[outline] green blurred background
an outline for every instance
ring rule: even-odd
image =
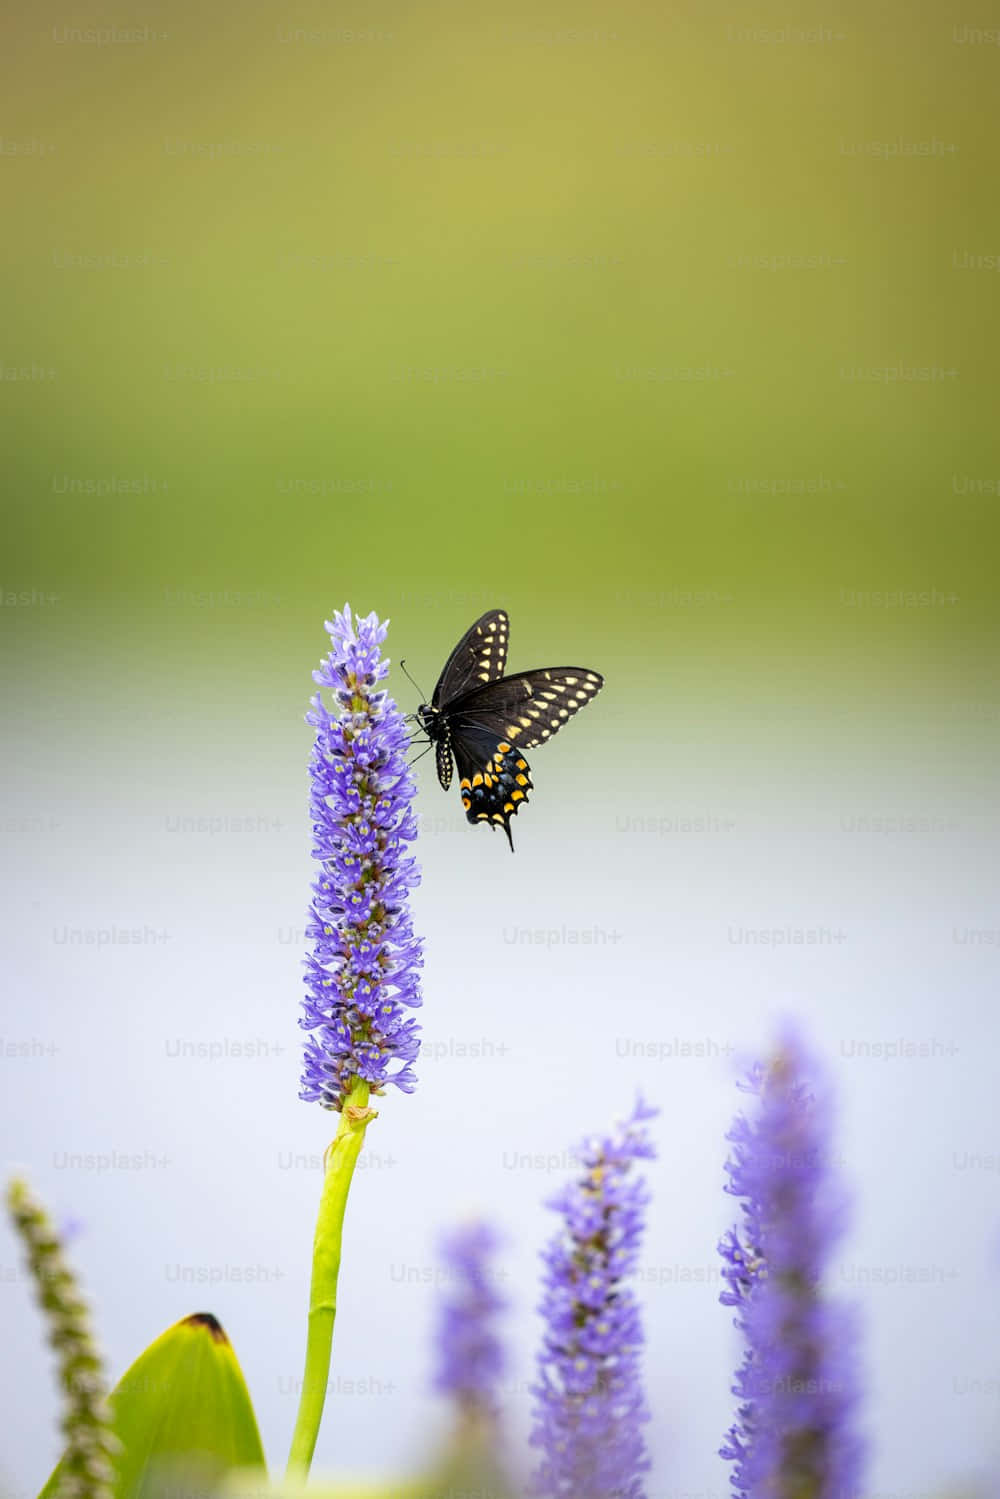
[[[940,1383],[989,1375],[966,1351],[982,1334],[995,1180],[957,1174],[949,1161],[991,1143],[997,946],[969,946],[954,931],[995,931],[999,459],[995,368],[999,240],[996,19],[983,4],[744,10],[709,4],[236,4],[55,7],[14,6],[2,21],[3,322],[0,399],[7,436],[0,621],[12,1036],[59,1035],[48,1093],[23,1066],[6,1094],[12,1155],[94,1228],[85,1257],[118,1369],[191,1301],[149,1256],[232,1256],[233,1222],[288,1269],[266,1344],[254,1343],[262,1299],[213,1301],[238,1342],[276,1461],[288,1430],[316,1181],[256,1173],[257,1148],[322,1149],[327,1122],[297,1104],[291,1050],[266,1075],[187,1071],[182,1124],[165,1040],[267,1028],[292,1049],[308,858],[303,707],[334,607],[377,608],[426,693],[459,633],[487,606],[511,611],[511,668],[572,661],[604,671],[607,691],[534,770],[538,791],[517,828],[518,864],[422,775],[424,886],[418,900],[429,951],[427,1035],[445,1048],[482,1028],[514,1049],[507,1085],[449,1063],[449,1084],[385,1106],[413,1170],[368,1178],[362,1254],[338,1330],[348,1362],[381,1376],[403,1359],[405,1400],[330,1424],[322,1465],[378,1466],[365,1442],[376,1426],[397,1469],[413,1454],[426,1342],[383,1294],[400,1193],[422,1249],[478,1180],[518,1227],[522,1369],[538,1332],[529,1322],[544,1182],[502,1172],[504,1149],[559,1148],[604,1119],[641,1074],[664,1107],[664,1162],[655,1257],[703,1264],[723,1223],[722,1135],[735,1103],[727,1067],[669,1072],[616,1050],[612,1033],[761,1048],[776,1007],[799,1006],[840,1068],[847,1175],[866,1182],[858,1263],[892,1263],[914,1250],[962,1269],[934,1312],[875,1292],[869,1318],[883,1491],[910,1497],[971,1463],[995,1420],[990,1400],[942,1402]],[[714,1446],[729,1417],[730,1330],[709,1283],[698,1302],[651,1307],[657,1499],[726,1491]],[[43,1174],[80,1135],[88,1148],[162,1148],[180,1167],[164,1186]],[[631,943],[607,966],[504,948],[503,929],[618,923]],[[148,922],[173,932],[172,949],[83,957],[51,935],[62,923]],[[749,950],[730,933],[749,922],[846,925],[855,945],[802,956]],[[851,1037],[960,1037],[935,1070],[864,1071]],[[27,1493],[51,1434],[42,1362],[12,1468]],[[269,817],[280,832],[199,841],[197,818]],[[427,1165],[460,1140],[473,1162],[424,1195]],[[703,816],[729,831],[686,843],[675,821]],[[937,1468],[911,1442],[922,1423],[938,1432]],[[851,819],[911,819],[881,840]],[[702,1350],[698,1377],[679,1372],[675,1349]]]
[[[997,251],[996,122],[983,100],[996,77],[997,47],[955,40],[977,20],[936,8],[749,14],[719,6],[411,7],[369,2],[352,6],[146,6],[133,13],[27,7],[5,21],[5,374],[34,365],[43,378],[4,378],[3,403],[13,434],[3,588],[57,593],[58,607],[31,615],[27,653],[117,674],[126,656],[188,673],[194,654],[227,668],[252,651],[258,677],[280,669],[330,601],[350,597],[392,614],[410,652],[426,645],[428,674],[475,602],[501,600],[516,614],[514,646],[610,652],[644,678],[646,694],[746,691],[790,681],[817,701],[863,672],[871,696],[922,697],[931,678],[959,698],[986,690],[995,638],[996,409],[991,338],[997,274],[953,264]],[[891,608],[847,603],[853,590],[938,589],[945,603]],[[96,497],[65,486],[112,478],[145,483],[145,492]],[[147,39],[87,40],[101,24]],[[884,369],[933,371],[933,378],[882,377]]]

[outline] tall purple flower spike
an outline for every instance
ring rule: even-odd
[[[435,1387],[456,1400],[463,1415],[493,1419],[498,1409],[497,1390],[507,1364],[496,1326],[499,1315],[507,1308],[508,1301],[499,1293],[491,1261],[503,1242],[498,1233],[486,1222],[473,1222],[451,1231],[442,1241],[443,1258],[450,1273],[447,1288],[440,1300],[438,1326],[438,1362]]]
[[[534,1478],[534,1493],[547,1499],[644,1499],[643,1476],[649,1465],[641,1427],[649,1418],[640,1378],[640,1356],[643,1339],[638,1302],[624,1279],[636,1268],[648,1199],[646,1183],[632,1171],[636,1161],[656,1155],[645,1125],[658,1112],[639,1101],[630,1116],[604,1138],[587,1139],[576,1152],[584,1171],[548,1204],[563,1216],[563,1225],[544,1253],[543,1312],[545,1328],[539,1360],[532,1442],[542,1453]]]
[[[331,714],[317,692],[306,720],[317,730],[310,766],[314,857],[320,862],[307,932],[314,946],[306,962],[307,995],[300,1024],[312,1033],[306,1043],[301,1098],[340,1110],[355,1078],[367,1081],[378,1094],[390,1083],[410,1093],[417,1082],[411,1066],[419,1051],[419,1026],[407,1010],[420,1005],[421,942],[413,934],[408,892],[419,883],[419,869],[408,849],[418,830],[411,804],[416,786],[405,759],[410,737],[395,701],[375,685],[389,673],[380,649],[388,628],[373,614],[354,621],[347,605],[327,626],[332,649],[313,679],[334,692],[339,710]]]
[[[741,1087],[758,1099],[752,1120],[740,1114],[727,1137],[732,1146],[726,1190],[741,1199],[742,1222],[719,1243],[726,1287],[719,1300],[736,1308],[735,1324],[745,1337],[745,1355],[732,1389],[739,1400],[738,1416],[719,1454],[734,1464],[731,1486],[744,1499],[853,1499],[860,1491],[863,1451],[854,1423],[858,1394],[855,1321],[851,1309],[826,1300],[820,1288],[825,1265],[844,1228],[845,1212],[831,1175],[831,1109],[817,1068],[789,1032],[770,1066],[757,1064]]]

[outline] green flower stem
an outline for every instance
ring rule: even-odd
[[[337,1286],[341,1257],[343,1221],[349,1189],[368,1124],[377,1113],[368,1107],[369,1084],[356,1078],[341,1114],[338,1130],[325,1158],[325,1173],[314,1243],[306,1357],[298,1414],[288,1464],[288,1476],[302,1478],[309,1474],[322,1417],[328,1383],[337,1301]]]

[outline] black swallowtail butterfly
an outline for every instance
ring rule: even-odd
[[[440,675],[430,704],[420,704],[416,718],[436,748],[437,773],[442,788],[449,789],[456,762],[463,805],[469,821],[502,826],[513,851],[510,820],[526,802],[532,786],[529,766],[521,751],[535,748],[552,736],[604,686],[601,675],[580,666],[541,668],[504,677],[510,620],[504,610],[490,610],[474,623],[452,651]]]

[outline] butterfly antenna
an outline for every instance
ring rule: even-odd
[[[419,686],[411,675],[406,669],[405,663],[405,659],[401,659],[399,664],[401,670],[415,688],[420,695],[421,701],[426,702],[426,697]]]

